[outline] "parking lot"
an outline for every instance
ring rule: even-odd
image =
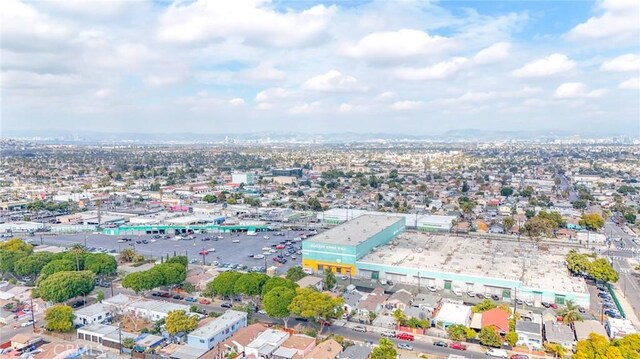
[[[255,267],[269,267],[275,265],[279,268],[278,272],[283,272],[292,266],[299,265],[301,261],[301,256],[298,252],[301,246],[301,242],[293,242],[290,248],[276,249],[275,247],[283,242],[292,241],[297,237],[309,234],[309,231],[282,231],[278,232],[260,232],[253,236],[246,233],[196,234],[188,235],[194,239],[178,240],[175,236],[133,235],[114,236],[98,234],[81,234],[42,236],[42,244],[68,247],[76,243],[85,244],[86,237],[86,248],[102,248],[113,253],[118,253],[125,248],[133,248],[139,253],[149,258],[156,259],[162,256],[182,255],[186,254],[191,263],[202,264],[203,260],[202,250],[208,252],[204,257],[205,264],[210,265],[217,261],[220,268],[224,264],[239,266],[246,266],[245,270],[251,269]],[[286,259],[286,263],[276,263],[272,258],[280,254]],[[40,243],[40,237],[30,237],[34,244]],[[271,249],[272,253],[262,256],[267,247]],[[132,240],[127,242],[121,241],[124,237]],[[286,254],[289,249],[294,250],[293,254]],[[258,254],[258,258],[250,257]],[[203,241],[204,237],[210,240]]]

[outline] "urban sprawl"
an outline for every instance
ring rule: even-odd
[[[464,142],[376,141],[346,144],[280,143],[226,143],[203,145],[99,145],[3,140],[0,173],[0,357],[5,358],[210,358],[293,359],[482,358],[487,356],[517,359],[572,356],[578,359],[640,358],[640,252],[638,216],[640,209],[640,145],[612,140],[536,142]]]

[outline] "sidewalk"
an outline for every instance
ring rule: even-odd
[[[632,306],[629,302],[627,298],[623,295],[623,291],[621,287],[619,282],[613,286],[614,290],[619,302],[623,309],[627,319],[631,321],[635,327],[640,328],[640,321],[635,312]],[[631,294],[632,295],[639,295],[639,293],[627,293],[627,295]]]
[[[415,338],[417,340],[427,343],[432,343],[436,341],[441,341],[452,342],[443,332],[443,336],[424,335],[411,333]],[[366,327],[368,332],[376,333],[380,334],[385,331],[388,331],[389,329],[364,324],[360,324],[343,321],[339,321],[345,324],[341,325],[346,328],[352,328],[356,326],[361,326]],[[482,345],[473,343],[463,342],[464,345],[466,345],[468,351],[483,354],[486,352],[486,348]],[[541,356],[533,354],[527,353],[530,358],[548,358],[548,356]],[[509,355],[518,354],[524,354],[520,351],[508,351]]]

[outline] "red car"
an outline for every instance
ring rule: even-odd
[[[558,309],[558,305],[554,303],[549,303],[550,307],[550,308],[554,309]]]
[[[203,298],[199,300],[199,304],[208,304],[212,303],[207,299]]]
[[[210,253],[206,250],[202,250],[198,253],[201,255],[207,255]]]
[[[467,349],[466,345],[457,342],[453,342],[449,344],[449,348],[459,350],[465,350]]]
[[[414,340],[414,336],[412,334],[406,333],[398,333],[396,336],[397,339],[405,340],[409,341],[413,341]]]

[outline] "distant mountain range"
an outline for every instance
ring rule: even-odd
[[[74,142],[79,143],[123,144],[127,143],[146,144],[180,144],[253,143],[285,142],[292,143],[324,143],[383,142],[418,141],[481,141],[528,140],[533,141],[575,138],[580,139],[587,139],[621,137],[621,135],[613,134],[602,136],[572,133],[565,131],[542,130],[538,131],[499,131],[472,129],[460,129],[448,131],[437,135],[397,134],[387,133],[357,133],[351,132],[320,134],[316,134],[289,132],[266,132],[215,134],[189,133],[112,133],[81,131],[76,132],[68,131],[48,131],[44,130],[4,131],[1,138],[6,139],[21,139],[41,142],[60,143]]]

